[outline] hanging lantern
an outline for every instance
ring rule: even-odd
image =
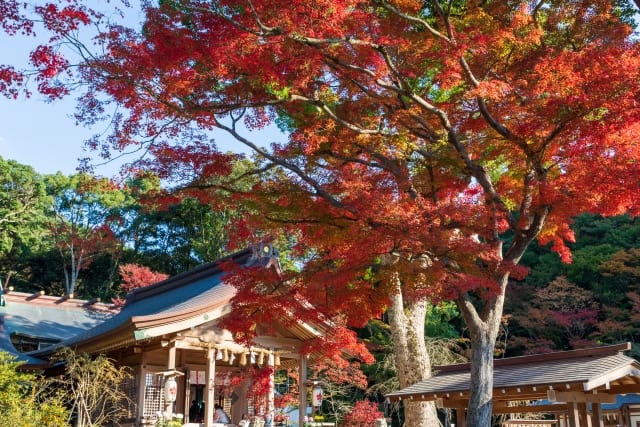
[[[323,395],[323,391],[322,387],[318,384],[315,384],[312,390],[312,406],[315,407],[319,407],[322,405]]]
[[[177,383],[174,377],[170,376],[165,381],[164,389],[165,397],[165,401],[171,403],[175,402],[177,397]]]

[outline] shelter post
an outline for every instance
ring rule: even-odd
[[[169,349],[168,347],[167,372],[175,372],[176,364],[176,347],[175,342],[171,342]],[[171,415],[173,414],[173,410],[174,402],[167,401],[165,407],[165,412],[169,415],[169,419],[171,419]],[[165,376],[165,381],[172,377],[170,376]]]
[[[306,410],[308,405],[306,384],[307,382],[307,360],[305,355],[301,353],[299,361],[299,388],[300,404],[298,416],[299,416],[298,425],[301,426],[305,425],[304,420],[306,416]]]
[[[144,367],[144,353],[141,362],[137,369],[138,373],[137,378],[137,394],[136,398],[137,402],[137,412],[136,419],[137,423],[141,425],[144,415],[145,394],[146,388],[146,371]]]
[[[580,414],[580,426],[587,427],[592,427],[591,418],[588,412],[587,407],[587,403],[585,402],[578,402],[577,406]]]
[[[456,427],[465,427],[467,426],[466,421],[466,407],[464,406],[459,406],[455,408],[456,412]]]
[[[273,357],[267,357],[267,364],[271,369],[269,380],[270,387],[269,388],[267,406],[267,413],[270,418],[271,416],[271,425],[275,425],[275,419],[274,421],[275,412],[274,414],[275,408],[275,370],[276,368],[273,362]]]
[[[604,421],[603,417],[601,404],[597,402],[593,402],[595,403],[592,403],[592,426],[595,427],[604,427]]]
[[[567,410],[568,418],[568,427],[578,427],[579,425],[579,412],[578,407],[576,402],[569,402],[567,403],[568,407],[568,412]]]
[[[205,427],[212,427],[213,421],[213,415],[215,410],[214,406],[215,402],[215,397],[214,393],[215,389],[215,350],[210,348],[209,348],[206,355],[207,361],[205,372],[206,391],[205,402],[205,418],[204,423]]]

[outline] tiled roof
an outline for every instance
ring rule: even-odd
[[[4,317],[0,315],[0,350],[10,354],[16,358],[16,361],[21,362],[29,366],[34,368],[39,366],[43,366],[47,365],[47,362],[30,356],[25,355],[17,351],[11,342],[10,337],[5,328],[4,323]]]
[[[46,364],[41,360],[18,352],[11,342],[11,334],[17,334],[26,337],[51,341],[64,339],[78,334],[103,322],[116,313],[110,306],[98,303],[93,303],[81,300],[45,295],[40,293],[30,294],[5,289],[4,294],[6,305],[0,307],[0,349],[16,356],[18,360],[26,363],[30,367],[36,367]]]
[[[494,371],[493,388],[496,396],[496,390],[517,389],[523,390],[526,386],[536,388],[544,395],[549,386],[557,385],[578,384],[582,390],[587,391],[612,383],[625,381],[625,377],[640,378],[640,364],[635,360],[622,354],[621,351],[628,348],[619,345],[592,349],[527,356],[515,358],[498,359],[494,363]],[[434,367],[436,374],[432,377],[400,390],[386,395],[392,399],[417,398],[427,400],[432,400],[448,393],[467,393],[470,386],[469,364]],[[640,381],[632,380],[634,384]]]
[[[59,340],[76,335],[104,321],[115,314],[111,307],[103,304],[90,304],[86,301],[46,295],[17,292],[5,292],[6,306],[0,308],[0,316],[4,317],[6,330],[10,334],[15,332],[25,336]]]
[[[65,340],[56,346],[68,346],[92,353],[108,351],[128,346],[140,341],[176,333],[193,328],[226,314],[230,308],[229,304],[236,292],[235,288],[223,282],[225,273],[222,269],[222,262],[229,260],[241,265],[261,265],[266,268],[275,267],[273,259],[256,257],[256,248],[251,248],[232,255],[225,259],[204,265],[150,286],[136,289],[129,293],[125,304],[119,313],[94,327]],[[304,341],[321,334],[322,325],[312,325],[287,321],[281,332],[283,337]],[[56,347],[30,352],[32,356],[43,357],[54,351]]]
[[[62,341],[59,346],[68,346],[72,347],[92,341],[98,341],[107,334],[118,334],[120,331],[123,338],[119,340],[120,344],[126,344],[126,339],[133,341],[133,334],[134,330],[160,324],[166,324],[176,320],[191,316],[196,316],[203,310],[228,303],[235,293],[234,288],[221,282],[223,272],[219,262],[213,262],[149,286],[133,290],[128,296],[125,304],[119,313],[94,327]],[[243,251],[229,257],[236,262],[243,262],[249,257],[249,251]],[[38,356],[50,353],[53,349],[45,349],[29,353]]]

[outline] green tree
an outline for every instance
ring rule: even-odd
[[[100,179],[84,174],[68,176],[59,173],[46,177],[47,191],[53,198],[48,224],[55,246],[60,256],[60,264],[64,279],[65,293],[72,296],[79,284],[80,272],[86,269],[98,255],[106,253],[117,254],[121,248],[113,229],[121,219],[119,208],[124,202],[126,195],[107,179]],[[110,270],[116,269],[114,264]]]
[[[569,259],[570,219],[584,210],[610,215],[628,210],[638,215],[640,152],[636,143],[640,87],[639,42],[621,16],[618,2],[442,1],[224,1],[178,0],[145,5],[146,19],[139,32],[113,28],[103,34],[104,54],[93,55],[82,42],[76,44],[86,62],[74,68],[51,46],[37,48],[31,56],[41,92],[53,98],[69,93],[63,81],[77,69],[87,88],[79,118],[93,125],[114,102],[121,107],[112,119],[113,136],[107,141],[117,150],[144,146],[166,178],[189,179],[229,174],[231,159],[222,156],[216,145],[199,136],[217,127],[262,156],[264,169],[278,169],[278,179],[266,180],[244,199],[263,203],[252,219],[261,230],[270,227],[300,236],[297,253],[305,262],[304,277],[286,291],[313,302],[316,313],[299,313],[301,319],[321,314],[356,326],[385,307],[390,312],[401,387],[427,378],[431,372],[423,341],[426,304],[430,296],[455,299],[467,325],[472,344],[469,425],[488,426],[491,412],[494,345],[501,327],[504,297],[510,276],[521,273],[517,266],[528,246],[537,238]],[[46,27],[56,32],[51,40],[69,43],[80,23],[89,24],[92,16],[76,2],[65,8],[43,8]],[[258,130],[279,116],[295,131],[285,142],[267,147],[262,136],[248,136],[241,125]],[[266,291],[261,301],[251,291],[261,276],[246,281],[247,312],[270,312],[274,301]],[[426,423],[434,409],[417,402],[406,402],[407,424]],[[5,28],[21,20],[17,5],[4,13]],[[11,95],[15,77],[10,74],[3,92]],[[374,278],[366,273],[373,264],[383,271]],[[512,231],[512,243],[506,247],[501,233]]]
[[[11,160],[5,160],[0,157],[0,274],[6,275],[16,272],[16,265],[21,259],[42,247],[42,243],[47,233],[45,225],[45,209],[50,200],[46,195],[43,177],[37,173],[30,167]],[[22,274],[18,271],[18,279],[22,279]]]
[[[21,363],[17,362],[14,357],[0,350],[0,427],[59,427],[67,425],[68,411],[59,396],[49,388],[50,383],[47,379],[19,370]]]

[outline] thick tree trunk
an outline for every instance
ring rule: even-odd
[[[431,376],[431,364],[425,343],[424,328],[427,305],[427,301],[419,301],[411,304],[411,306],[405,307],[398,277],[394,277],[397,293],[393,296],[391,305],[388,310],[397,372],[400,388],[406,387]],[[434,427],[440,425],[435,407],[432,402],[422,402],[404,401],[404,427]]]
[[[470,297],[464,296],[457,301],[470,333],[471,343],[470,399],[467,414],[467,427],[486,427],[491,425],[493,381],[493,361],[495,344],[500,326],[503,309],[504,297],[508,275],[501,279],[501,293],[491,300],[484,301],[481,315],[479,315],[471,301]]]
[[[471,361],[470,395],[469,408],[467,414],[467,427],[485,427],[491,425],[492,405],[493,371],[493,360],[495,341],[495,335],[491,333],[489,328],[483,327],[472,340],[471,349]]]

